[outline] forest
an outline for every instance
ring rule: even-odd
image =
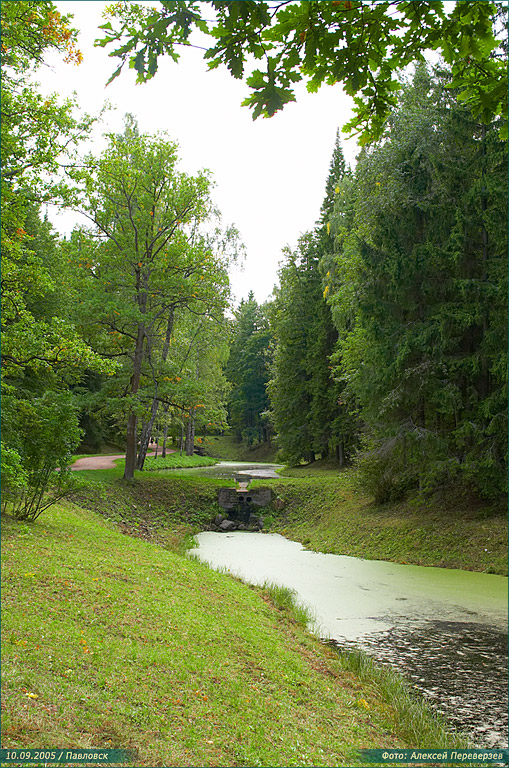
[[[69,466],[75,453],[99,452],[105,443],[125,449],[125,480],[142,470],[150,441],[157,438],[164,452],[170,439],[190,456],[206,435],[230,433],[248,446],[269,442],[289,465],[324,459],[358,467],[366,488],[382,503],[415,491],[425,495],[452,487],[466,488],[488,500],[503,495],[507,476],[507,153],[503,113],[482,120],[460,92],[448,63],[417,63],[407,76],[378,136],[362,146],[354,169],[345,165],[339,128],[325,180],[323,202],[316,227],[283,253],[279,284],[270,300],[259,307],[252,293],[235,308],[230,302],[228,270],[242,251],[241,235],[232,227],[224,228],[212,198],[210,173],[189,176],[178,169],[178,147],[168,136],[141,134],[133,115],[126,115],[123,134],[109,134],[105,151],[81,155],[80,146],[96,119],[79,111],[77,103],[42,96],[32,78],[48,50],[57,49],[72,63],[81,58],[70,23],[50,3],[14,2],[2,4],[3,54],[2,107],[2,240],[3,266],[2,449],[3,505],[22,519],[31,519],[74,486]],[[84,221],[68,238],[57,235],[42,207],[49,200],[81,214]],[[506,21],[498,9],[498,59],[507,57]]]
[[[373,766],[373,750],[447,749],[465,757],[473,743],[507,761],[507,218],[507,7],[498,1],[434,2],[395,0],[189,1],[104,4],[93,44],[112,66],[101,68],[102,83],[133,81],[121,124],[85,110],[85,94],[47,93],[43,76],[56,60],[72,69],[89,55],[64,1],[14,0],[1,3],[2,291],[1,465],[2,487],[2,757],[50,760],[54,750],[101,750],[115,764],[139,766]],[[239,302],[234,295],[235,271],[247,255],[242,232],[217,205],[214,168],[190,171],[178,135],[143,128],[137,95],[161,77],[160,98],[177,110],[164,86],[164,56],[183,71],[183,45],[247,89],[243,103],[250,121],[273,119],[303,92],[336,85],[354,104],[346,126],[333,121],[320,202],[299,236],[279,254],[278,283],[265,301],[249,289]],[[311,135],[294,159],[303,182],[295,187],[308,203]],[[241,205],[250,180],[233,150]],[[357,157],[347,163],[346,136],[355,136]],[[262,230],[263,208],[248,211]]]

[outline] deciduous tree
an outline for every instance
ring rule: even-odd
[[[229,292],[225,268],[226,252],[232,238],[220,236],[211,227],[207,230],[200,225],[206,220],[212,220],[214,211],[210,198],[210,180],[205,172],[190,176],[177,170],[177,146],[165,137],[139,136],[129,120],[122,136],[109,135],[109,148],[99,157],[88,156],[82,169],[73,172],[75,205],[92,222],[87,231],[75,235],[75,259],[83,278],[82,320],[91,342],[101,353],[123,361],[124,376],[128,378],[122,398],[127,420],[125,479],[132,479],[136,463],[138,417],[150,420],[151,413],[146,414],[146,403],[166,402],[164,372],[174,313],[183,308],[196,315],[221,315]]]
[[[391,110],[395,106],[400,85],[397,72],[423,58],[426,52],[438,51],[452,68],[454,85],[477,118],[488,122],[496,115],[507,114],[507,72],[505,64],[497,55],[493,22],[501,3],[472,0],[444,6],[442,2],[415,1],[411,2],[367,0],[303,0],[299,2],[261,2],[229,1],[192,2],[163,0],[158,5],[149,7],[131,3],[113,5],[109,13],[110,19],[101,27],[106,33],[98,45],[117,45],[110,55],[121,60],[119,66],[110,79],[116,77],[127,62],[137,72],[139,82],[152,78],[158,69],[158,57],[164,54],[178,60],[180,46],[193,45],[195,29],[213,40],[204,55],[212,69],[223,63],[235,78],[244,78],[252,93],[242,102],[253,109],[253,116],[271,116],[295,98],[293,87],[297,81],[306,80],[310,91],[316,90],[323,84],[341,83],[346,93],[354,96],[355,116],[348,127],[360,131],[363,142],[378,137]],[[252,58],[263,65],[249,73]]]

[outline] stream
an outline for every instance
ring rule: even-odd
[[[215,568],[225,568],[248,583],[275,582],[295,590],[300,601],[310,608],[315,618],[315,632],[339,648],[362,648],[379,662],[393,666],[406,676],[414,687],[459,730],[467,734],[478,748],[508,747],[508,692],[507,578],[490,574],[448,569],[408,565],[307,551],[301,544],[275,534],[238,532],[220,533],[206,531],[197,535],[195,555]],[[249,465],[246,475],[255,476],[251,471],[262,466]],[[239,464],[229,470],[239,475]]]
[[[248,481],[253,478],[259,478],[276,479],[280,476],[275,472],[284,465],[254,462],[243,462],[221,461],[212,466],[184,468],[175,468],[163,471],[171,473],[186,474],[200,476],[218,478],[244,480]]]

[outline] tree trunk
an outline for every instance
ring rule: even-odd
[[[159,402],[154,396],[151,407],[151,411],[149,419],[143,426],[142,432],[141,434],[137,460],[137,469],[142,470],[144,465],[154,424],[157,414]],[[157,385],[156,387],[156,396],[157,394]]]
[[[195,426],[195,410],[193,407],[189,412],[189,420],[187,424],[186,430],[186,434],[185,447],[186,455],[190,456],[194,456],[194,448]]]
[[[126,453],[125,462],[124,479],[129,480],[133,479],[136,464],[137,420],[137,416],[131,407],[128,417],[126,435]],[[143,347],[145,335],[145,328],[143,323],[138,324],[138,331],[133,364],[133,372],[130,383],[130,394],[135,395],[139,389],[141,374],[143,355]]]
[[[488,234],[485,223],[485,217],[488,207],[488,194],[485,180],[486,172],[486,126],[482,125],[482,154],[483,158],[482,173],[481,206],[482,214],[482,260],[483,268],[482,281],[485,285],[488,280],[488,265],[489,251]],[[488,361],[486,355],[481,352],[480,357],[481,368],[480,375],[480,384],[479,388],[481,397],[485,398],[489,395],[490,387]],[[482,328],[483,342],[488,331],[489,323],[489,306],[484,300],[483,305]]]
[[[166,447],[168,432],[168,426],[166,422],[164,423],[163,432],[163,439],[162,452],[161,457],[164,458],[166,457]],[[168,410],[168,405],[164,405],[164,411],[165,415],[167,414]]]
[[[148,449],[150,437],[152,433],[153,427],[157,414],[159,403],[157,398],[158,390],[158,386],[156,382],[154,397],[152,401],[150,418],[144,426],[140,440],[140,444],[137,461],[137,468],[142,471]],[[162,351],[162,361],[165,362],[168,356],[170,341],[174,323],[174,308],[171,308],[168,320],[165,338]]]

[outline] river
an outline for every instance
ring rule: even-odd
[[[507,604],[507,578],[495,575],[456,570],[406,565],[307,551],[301,545],[276,534],[236,532],[226,533],[202,532],[197,537],[197,556],[214,567],[226,568],[247,582],[261,584],[267,581],[284,585],[294,590],[316,617],[316,631],[342,648],[360,647],[383,663],[389,663],[407,676],[415,687],[460,730],[468,733],[477,747],[507,746]]]

